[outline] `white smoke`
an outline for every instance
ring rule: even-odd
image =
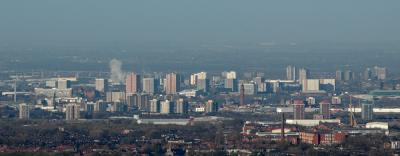
[[[122,70],[121,68],[122,66],[122,62],[114,58],[114,59],[111,60],[109,64],[111,72],[111,76],[110,79],[111,79],[113,83],[123,83],[125,78],[125,74]]]

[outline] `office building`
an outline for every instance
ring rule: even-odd
[[[197,79],[197,85],[196,83],[197,90],[200,90],[204,92],[208,92],[209,90],[209,79]]]
[[[48,98],[52,98],[54,97],[54,93],[57,98],[67,98],[72,97],[72,88],[66,89],[61,89],[53,88],[49,89],[45,88],[34,88],[34,91],[35,95],[40,95],[44,96]]]
[[[202,72],[198,73],[195,73],[190,76],[190,85],[197,85],[199,79],[207,79],[207,72]]]
[[[299,69],[299,83],[301,84],[305,83],[305,82],[309,77],[310,73],[308,69],[304,68],[300,68],[302,69]]]
[[[381,80],[385,80],[387,75],[387,68],[383,67],[381,67],[375,66],[374,69],[374,77],[375,75],[376,79]]]
[[[132,94],[127,96],[127,102],[129,110],[130,110],[134,107],[139,109],[140,110],[144,111],[148,111],[150,106],[149,105],[150,95],[148,94]]]
[[[265,83],[265,79],[262,77],[255,77],[254,80],[255,84],[257,87],[257,92],[263,93],[267,91],[267,84]]]
[[[89,102],[85,104],[85,111],[89,113],[91,113],[95,112],[96,103],[89,103]]]
[[[143,93],[154,94],[155,92],[155,79],[153,78],[143,78]]]
[[[354,73],[350,70],[346,70],[344,73],[344,81],[349,81],[354,80]]]
[[[60,89],[67,89],[71,88],[71,81],[69,80],[63,79],[59,79],[57,82],[57,88]]]
[[[108,79],[96,79],[95,82],[95,89],[100,92],[107,92],[108,90]]]
[[[30,118],[30,114],[29,105],[28,105],[24,103],[20,104],[19,105],[19,119],[28,119]]]
[[[297,73],[296,68],[295,66],[289,65],[288,67],[287,65],[286,72],[286,79],[289,80],[296,80],[297,77],[296,76]]]
[[[320,89],[320,80],[318,79],[307,79],[303,80],[304,83],[302,85],[302,91],[319,91]]]
[[[125,103],[119,102],[113,102],[112,104],[111,102],[111,107],[110,111],[113,112],[126,112],[127,110],[127,105]]]
[[[245,105],[245,91],[244,84],[241,84],[240,87],[240,104],[241,106]]]
[[[244,89],[244,94],[247,95],[256,95],[257,93],[257,85],[255,83],[251,82],[249,83],[241,83],[238,87],[240,88],[242,84]]]
[[[336,89],[336,79],[319,79],[320,87],[321,90],[331,91],[335,91]]]
[[[237,92],[238,90],[238,84],[237,79],[225,79],[224,88],[228,89],[232,92]]]
[[[126,93],[129,94],[135,94],[140,92],[141,90],[141,88],[140,75],[133,73],[131,73],[127,75],[126,80]]]
[[[149,111],[152,113],[160,113],[160,106],[161,108],[160,104],[160,100],[156,99],[152,99],[151,101],[150,99],[150,107]]]
[[[363,120],[372,120],[373,118],[373,103],[368,101],[363,101],[361,104],[361,116]]]
[[[363,75],[365,81],[366,80],[371,80],[373,76],[372,74],[372,70],[370,68],[366,68]]]
[[[219,108],[218,103],[217,103],[212,100],[208,100],[206,104],[205,111],[207,113],[209,113],[218,112]]]
[[[106,112],[109,106],[109,102],[105,102],[101,100],[99,100],[98,102],[97,100],[94,110],[96,112]]]
[[[106,101],[109,102],[125,102],[126,100],[126,96],[125,92],[117,91],[110,91],[106,93]]]
[[[78,120],[80,117],[80,106],[79,104],[71,103],[69,104],[67,104],[66,107],[66,120]]]
[[[237,73],[234,71],[226,71],[222,73],[222,76],[226,78],[224,79],[237,79]]]
[[[329,101],[328,100],[324,100],[319,103],[320,107],[320,112],[319,114],[323,116],[323,119],[330,119],[330,109],[331,105]]]
[[[177,94],[180,90],[180,76],[178,74],[174,73],[170,73],[166,75],[166,78],[164,83],[165,87],[164,86],[165,90],[165,93],[168,94]]]
[[[53,80],[49,80],[44,83],[46,83],[46,87],[51,88],[56,88],[57,86],[57,81]]]
[[[303,101],[301,100],[294,100],[293,106],[294,120],[299,120],[304,119],[305,105]]]
[[[160,113],[163,114],[169,114],[174,113],[174,103],[168,100],[164,100],[166,101],[161,101],[160,108]]]
[[[336,75],[335,79],[338,81],[343,81],[344,79],[344,72],[340,70],[338,70],[336,71]]]
[[[180,114],[186,114],[188,113],[189,105],[187,101],[185,99],[181,98],[177,100],[175,104],[175,113]]]
[[[281,84],[279,81],[275,81],[273,82],[269,82],[270,85],[272,89],[273,94],[274,93],[278,93],[280,90],[282,85]]]

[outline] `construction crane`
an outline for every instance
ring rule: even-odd
[[[351,127],[355,127],[357,124],[357,122],[354,115],[355,109],[352,104],[352,97],[353,96],[349,95],[350,96],[349,109],[349,123]]]

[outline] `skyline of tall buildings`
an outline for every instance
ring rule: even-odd
[[[168,99],[174,104],[170,106],[174,109],[171,113],[181,113],[185,111],[179,108],[185,108],[186,112],[186,105],[182,106],[176,98],[183,95],[177,95],[181,82],[186,90],[188,88],[196,90],[204,90],[206,96],[208,91],[208,83],[201,80],[208,80],[208,76],[212,76],[213,81],[222,88],[229,89],[223,91],[234,92],[233,95],[257,95],[257,93],[262,93],[268,89],[268,92],[277,93],[274,88],[281,89],[289,86],[300,87],[303,93],[311,93],[314,91],[328,91],[323,85],[330,85],[335,91],[336,82],[340,81],[353,80],[356,78],[362,80],[371,80],[369,79],[379,80],[386,79],[387,73],[387,68],[375,66],[372,68],[365,68],[364,72],[359,72],[357,76],[350,70],[342,71],[338,70],[334,73],[337,80],[331,78],[319,79],[313,78],[318,76],[310,76],[310,70],[303,68],[299,69],[298,78],[302,80],[303,84],[293,86],[293,82],[299,84],[300,81],[270,80],[264,78],[253,72],[247,72],[245,76],[241,77],[243,79],[237,79],[238,75],[235,71],[222,72],[222,76],[215,76],[204,71],[197,73],[190,74],[190,79],[186,79],[187,83],[180,80],[182,77],[177,73],[166,73],[164,79],[164,92],[174,96],[167,96],[159,99],[160,105],[163,100]],[[133,73],[126,75],[126,84],[108,84],[108,79],[96,78],[94,84],[95,89],[100,92],[105,91],[105,101],[115,110],[123,110],[116,103],[128,105],[130,111],[133,106],[141,111],[150,112],[156,111],[160,113],[162,106],[157,106],[157,102],[153,106],[150,102],[153,95],[156,91],[155,83],[156,79],[153,77],[157,76],[162,79],[164,74],[154,75],[148,74],[142,77],[138,74]],[[58,78],[56,82],[56,89],[65,88],[72,89],[70,79]],[[286,69],[286,78],[293,77],[297,77],[289,74],[294,74],[293,70],[297,70],[295,66],[288,66]],[[325,105],[320,102],[320,111],[321,115],[326,114]],[[89,109],[92,105],[85,105],[84,110],[100,110],[95,104],[93,109]],[[206,112],[211,110],[210,104],[206,101],[204,108]],[[243,104],[242,98],[239,98],[238,104]],[[296,118],[301,116],[301,112],[295,111],[298,114]],[[295,105],[294,103],[294,110],[298,110]],[[336,100],[332,96],[332,102]],[[243,84],[243,93],[241,87]],[[273,87],[276,83],[277,87]],[[109,92],[107,88],[111,88]],[[136,91],[136,95],[132,93]],[[53,103],[50,100],[49,104]]]

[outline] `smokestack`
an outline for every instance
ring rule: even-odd
[[[111,76],[110,79],[111,79],[113,83],[123,83],[124,81],[125,75],[122,70],[121,68],[122,66],[122,62],[116,59],[112,59],[109,64],[111,72]]]
[[[244,103],[245,97],[244,92],[245,92],[244,88],[244,84],[242,83],[240,87],[240,104],[241,106],[245,105],[245,101]]]

